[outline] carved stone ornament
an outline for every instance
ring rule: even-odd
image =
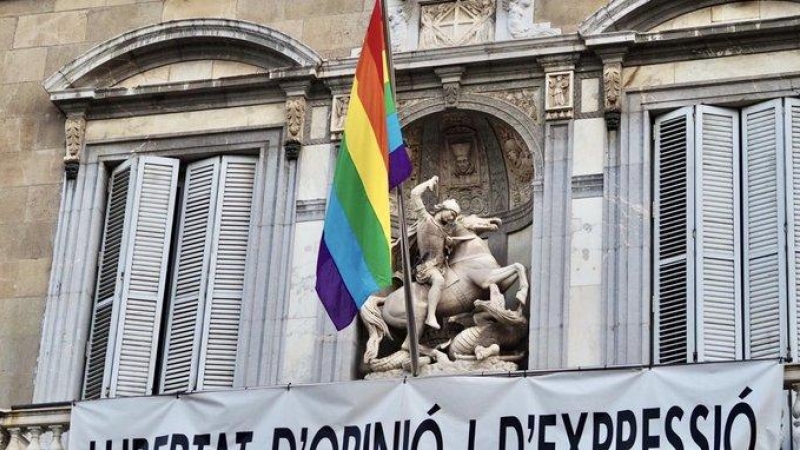
[[[541,118],[539,112],[537,92],[534,88],[525,88],[524,89],[510,90],[506,91],[488,92],[484,94],[507,102],[517,107],[526,113],[527,116],[535,123],[540,123]]]
[[[415,293],[415,312],[419,342],[424,347],[421,374],[499,370],[518,370],[518,362],[525,357],[525,345],[520,345],[527,335],[528,321],[524,313],[529,287],[524,265],[516,263],[501,268],[480,234],[496,231],[501,224],[499,218],[481,218],[475,215],[463,216],[458,202],[452,198],[442,201],[429,212],[422,201],[423,193],[437,190],[439,179],[435,176],[412,189],[410,207],[416,215],[411,251],[418,261],[412,289]],[[368,336],[363,361],[368,378],[403,377],[410,363],[407,343],[389,349],[380,345],[392,325],[405,330],[404,290],[402,287],[383,296],[371,296],[359,312],[368,332]],[[505,297],[498,285],[511,286],[517,283],[515,308],[507,308]]]
[[[286,136],[286,141],[293,141],[302,142],[304,122],[306,107],[306,99],[302,97],[288,98],[286,104],[286,121],[285,126],[287,135]]]
[[[66,175],[68,179],[75,179],[79,166],[80,156],[84,143],[86,124],[85,118],[81,117],[68,117],[65,122],[66,149],[64,159]]]
[[[618,129],[621,110],[621,98],[622,70],[621,63],[617,62],[604,65],[603,75],[604,95],[604,110],[608,128],[613,129]]]
[[[533,23],[533,0],[504,0],[504,6],[508,14],[507,24],[509,33],[513,38],[517,39],[561,35],[561,29],[551,28],[549,23]]]
[[[546,78],[546,95],[545,104],[546,120],[568,119],[573,117],[573,99],[574,71],[567,71],[565,72],[557,72],[547,73]]]
[[[333,98],[333,104],[330,128],[331,133],[341,133],[344,129],[345,121],[350,98],[350,95],[335,95]]]
[[[287,98],[285,107],[286,117],[285,129],[286,135],[284,141],[285,155],[288,160],[296,160],[298,157],[303,144],[306,106],[306,99],[302,97]]]
[[[490,42],[494,39],[495,17],[495,0],[457,0],[448,2],[422,6],[420,13],[421,17],[419,49],[437,48]]]
[[[445,105],[448,108],[454,108],[458,107],[459,100],[460,96],[461,87],[459,83],[449,83],[444,85],[443,86],[443,93]]]

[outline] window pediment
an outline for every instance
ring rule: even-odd
[[[138,74],[171,64],[190,61],[211,60],[231,61],[250,65],[265,71],[278,68],[318,66],[323,60],[313,50],[287,35],[267,27],[243,21],[216,19],[193,19],[168,22],[131,31],[103,43],[85,53],[63,67],[45,81],[44,85],[50,94],[68,89],[89,87],[98,88],[113,86]]]

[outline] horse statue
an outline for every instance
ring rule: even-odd
[[[524,265],[517,263],[501,266],[491,253],[487,244],[479,235],[484,232],[496,231],[501,224],[500,218],[481,218],[474,215],[463,217],[459,215],[451,235],[454,245],[448,258],[444,275],[445,282],[436,311],[437,315],[447,318],[474,312],[476,300],[488,298],[490,286],[495,285],[503,293],[519,280],[518,289],[515,296],[519,303],[517,310],[521,313],[523,307],[527,300],[529,285]],[[391,336],[390,328],[406,329],[407,316],[404,297],[404,291],[402,287],[383,296],[379,294],[370,296],[359,312],[369,334],[363,361],[373,371],[385,370],[377,366],[379,346],[385,336]],[[412,288],[415,300],[414,309],[417,326],[417,337],[420,338],[424,330],[423,320],[426,315],[426,299],[429,286],[414,281]],[[401,350],[396,354],[401,358],[408,353]]]

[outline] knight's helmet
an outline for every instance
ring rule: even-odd
[[[460,207],[455,199],[447,199],[442,202],[434,206],[435,212],[439,212],[445,210],[449,210],[454,212],[458,215],[460,215],[461,211]]]

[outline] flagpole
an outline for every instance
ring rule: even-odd
[[[418,376],[419,366],[419,345],[417,337],[417,327],[414,306],[414,297],[412,288],[410,259],[408,238],[403,190],[403,183],[399,183],[395,190],[398,206],[398,219],[400,231],[400,243],[402,259],[402,265],[404,296],[407,315],[407,327],[412,374],[414,377]],[[397,100],[392,50],[391,37],[387,22],[388,16],[387,0],[378,0],[381,4],[383,19],[382,23],[386,48],[388,72],[393,100]]]

